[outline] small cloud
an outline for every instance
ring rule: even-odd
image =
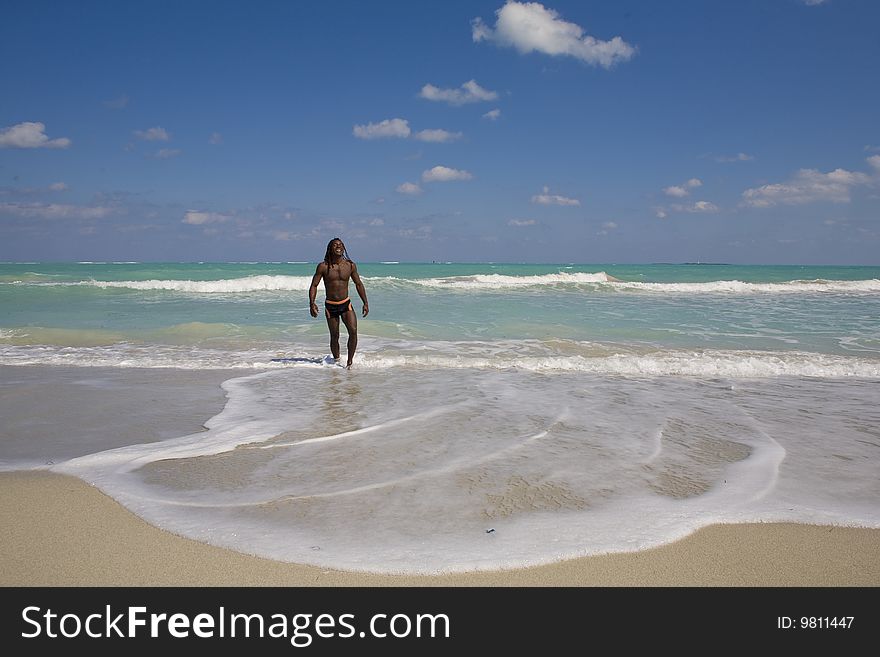
[[[501,114],[501,110],[496,108],[496,109],[491,110],[482,115],[482,119],[483,118],[493,121],[497,120]]]
[[[872,145],[866,145],[863,149],[867,152],[876,152],[880,151],[880,146]]]
[[[714,159],[716,162],[723,163],[743,161],[750,161],[754,159],[754,156],[741,152],[740,152],[735,155],[731,156],[725,156],[723,155],[715,156]]]
[[[120,213],[124,211],[102,206],[79,206],[60,204],[37,204],[4,203],[0,205],[0,214],[10,214],[27,218],[58,219],[72,218],[77,219],[98,219],[106,217],[114,213]]]
[[[38,122],[24,122],[0,130],[0,148],[50,148],[65,149],[70,146],[71,140],[67,138],[58,138],[50,140],[45,133],[45,124]]]
[[[431,226],[422,226],[415,228],[403,228],[398,230],[397,234],[403,238],[423,240],[428,239],[432,236],[432,230]]]
[[[223,143],[223,138],[221,134],[217,132],[212,132],[208,140],[208,143],[214,145],[219,145]]]
[[[426,129],[414,134],[414,138],[421,141],[442,143],[446,142],[455,141],[463,137],[463,133],[459,132],[455,132],[455,133],[440,129]]]
[[[609,233],[617,228],[616,222],[611,221],[607,221],[602,224],[602,229],[596,232],[597,235],[608,235]]]
[[[535,224],[539,223],[533,219],[511,219],[506,223],[510,226],[520,227],[537,225]]]
[[[469,180],[473,178],[472,174],[464,170],[459,170],[442,166],[436,166],[431,169],[422,172],[422,182],[442,182],[462,180]]]
[[[804,5],[811,6],[817,6],[825,3],[828,0],[802,0]]]
[[[673,204],[669,209],[675,212],[698,213],[711,213],[718,212],[719,208],[714,204],[708,201],[698,201],[692,204]]]
[[[536,2],[523,3],[509,1],[494,13],[497,17],[494,29],[484,23],[480,17],[472,20],[472,37],[474,42],[488,41],[500,46],[514,47],[522,54],[538,52],[553,56],[571,56],[585,63],[610,68],[618,62],[630,60],[638,50],[617,36],[606,42],[584,34],[584,30],[579,25],[562,20],[557,12]]]
[[[171,135],[166,130],[160,127],[153,127],[146,130],[138,130],[134,131],[134,135],[139,138],[148,141],[170,141]]]
[[[719,212],[720,208],[712,202],[702,200],[689,204],[673,204],[668,207],[659,207],[655,208],[655,216],[661,219],[667,218],[670,212],[699,214],[700,213],[712,213]]]
[[[686,189],[680,186],[669,186],[671,187],[664,188],[663,192],[668,196],[679,197],[686,197],[689,193]]]
[[[113,99],[109,100],[103,102],[104,106],[110,109],[118,110],[123,109],[127,106],[130,100],[126,94],[123,94]]]
[[[406,138],[410,136],[410,129],[407,120],[397,118],[384,120],[379,123],[369,123],[366,125],[355,125],[353,128],[353,135],[358,138],[363,139],[392,138]]]
[[[702,186],[702,181],[696,178],[692,178],[681,185],[670,186],[662,190],[666,195],[679,198],[687,196],[690,194],[689,190]]]
[[[743,205],[753,207],[771,207],[778,204],[797,205],[821,201],[840,203],[849,203],[852,188],[862,185],[868,185],[875,181],[875,177],[861,172],[852,172],[839,168],[827,173],[822,173],[814,169],[801,169],[790,180],[783,183],[769,184],[745,190],[742,194]],[[872,156],[866,159],[870,166],[880,171],[880,156]]]
[[[401,194],[414,196],[423,193],[421,187],[417,184],[409,182],[404,182],[396,188],[396,191]]]
[[[489,101],[497,99],[498,95],[497,92],[487,90],[482,87],[473,79],[463,83],[459,89],[442,89],[429,84],[424,85],[419,94],[420,97],[431,101],[446,102],[451,105],[458,106],[470,103]]]
[[[154,155],[155,158],[160,159],[166,159],[170,158],[175,157],[181,153],[182,151],[178,149],[159,149]]]
[[[52,191],[65,191],[68,189],[68,185],[63,182],[57,182],[49,185],[49,189]]]
[[[195,225],[202,225],[216,223],[222,223],[228,221],[232,217],[220,213],[196,211],[191,211],[186,212],[181,222],[186,224]]]
[[[369,226],[384,226],[385,222],[382,218],[372,218],[368,223]]]
[[[715,204],[708,201],[697,201],[692,205],[685,208],[685,212],[698,213],[711,213],[718,212],[719,208]]]
[[[579,200],[558,195],[553,195],[549,194],[549,187],[545,186],[544,185],[542,194],[531,196],[531,202],[533,203],[547,205],[574,206],[580,206],[581,204]]]

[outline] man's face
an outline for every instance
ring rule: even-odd
[[[341,256],[344,254],[345,250],[344,244],[339,240],[334,240],[331,245],[331,251],[334,255]]]

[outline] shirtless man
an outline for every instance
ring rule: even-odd
[[[348,333],[347,350],[347,369],[351,368],[357,345],[357,317],[349,296],[349,279],[353,280],[357,291],[363,303],[363,317],[369,314],[369,307],[365,288],[358,273],[356,264],[349,258],[344,244],[339,238],[335,238],[328,243],[324,261],[318,264],[309,289],[310,313],[312,317],[318,317],[318,307],[316,300],[318,283],[323,279],[326,297],[325,302],[325,314],[330,334],[330,347],[333,358],[338,361],[340,356],[339,337],[340,333],[339,324],[341,318],[345,325]]]

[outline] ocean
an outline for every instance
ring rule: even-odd
[[[91,483],[155,526],[204,542],[273,559],[349,570],[394,573],[434,573],[521,567],[592,554],[641,550],[671,542],[711,523],[787,522],[880,528],[880,267],[572,264],[357,263],[371,303],[366,319],[352,284],[351,292],[359,323],[359,346],[351,371],[331,362],[325,319],[309,317],[307,292],[316,263],[87,263],[0,263],[0,470],[44,469],[76,476]]]

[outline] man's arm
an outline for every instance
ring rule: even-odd
[[[319,283],[323,277],[326,270],[326,263],[322,262],[318,264],[309,289],[309,306],[311,317],[318,317],[318,307],[316,303],[317,288]]]
[[[352,268],[351,277],[355,284],[356,289],[363,303],[363,316],[366,317],[369,312],[369,306],[365,287],[358,273],[356,264],[352,262]]]

